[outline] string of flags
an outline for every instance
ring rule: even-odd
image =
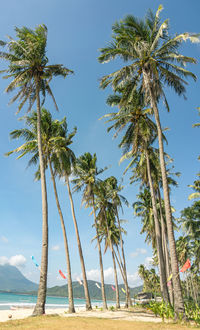
[[[66,277],[60,269],[59,272],[59,273],[63,279],[66,279]]]
[[[187,260],[183,266],[180,270],[180,272],[184,273],[182,272],[184,272],[191,267],[191,263],[189,259],[187,259]],[[172,283],[171,278],[172,280],[172,275],[171,273],[167,280],[167,286],[170,286]]]
[[[76,279],[79,283],[80,285],[84,285],[83,284],[79,277],[76,278]]]
[[[116,288],[113,286],[110,287],[113,289],[111,290],[116,291]]]
[[[36,267],[39,267],[39,265],[34,257],[35,256],[31,256],[31,258],[34,263]]]
[[[98,283],[96,283],[94,284],[98,287],[97,288],[101,289],[101,288]]]
[[[191,264],[189,259],[187,259],[187,260],[181,269],[180,272],[184,272],[191,267]]]

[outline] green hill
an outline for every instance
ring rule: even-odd
[[[38,285],[32,282],[25,278],[22,274],[16,267],[8,265],[3,265],[5,266],[0,265],[0,291],[7,292],[15,292],[37,294]],[[54,296],[67,297],[68,295],[67,284],[62,286],[56,286],[47,289],[47,295]],[[97,287],[95,283],[98,283],[100,287],[102,285],[98,282],[96,282],[89,279],[88,284],[90,295],[92,300],[101,300],[101,290]],[[73,288],[74,298],[84,298],[84,290],[83,285],[80,285],[79,282],[73,282]],[[110,284],[105,284],[105,288],[106,292],[107,300],[115,300],[115,293],[112,289]],[[142,291],[142,285],[134,288],[130,288],[131,297],[133,298],[138,292]],[[121,289],[124,288],[124,285],[119,285],[120,295],[120,299],[123,300],[125,296]]]
[[[47,291],[47,295],[54,296],[67,297],[68,295],[67,289],[67,285],[63,285],[65,286],[56,286],[48,289]],[[101,286],[100,282],[96,282],[91,280],[88,281],[88,286],[91,298],[92,299],[101,300],[101,290],[97,287],[95,283],[98,283],[100,287]],[[80,285],[79,282],[73,282],[73,288],[74,298],[83,298],[84,300],[84,290],[83,285]],[[115,300],[115,293],[112,289],[110,284],[105,284],[105,287],[107,300]],[[130,288],[130,294],[133,299],[134,295],[141,291],[142,291],[142,286],[139,286],[134,288]],[[121,300],[125,299],[125,295],[122,291],[121,289],[124,288],[124,285],[119,285],[120,297]]]

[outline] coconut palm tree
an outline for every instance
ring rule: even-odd
[[[119,293],[118,280],[116,264],[116,254],[114,250],[114,246],[118,246],[120,242],[120,237],[119,230],[115,223],[115,214],[112,205],[107,201],[106,190],[106,183],[102,180],[98,185],[98,192],[97,197],[95,200],[97,207],[99,210],[97,217],[98,221],[98,232],[100,243],[103,239],[105,243],[104,253],[106,253],[107,249],[110,248],[113,262],[114,275],[115,281],[116,303],[116,308],[119,309],[120,307]]]
[[[67,136],[67,128],[66,117],[61,121],[53,120],[50,112],[43,108],[41,111],[41,132],[43,151],[45,170],[49,165],[57,207],[60,218],[64,241],[66,257],[67,269],[69,310],[70,314],[75,312],[73,296],[72,281],[70,261],[68,242],[64,220],[58,196],[55,177],[57,173],[58,163],[62,160],[71,158],[75,162],[75,157],[72,151],[68,146],[72,143],[72,138],[77,130]],[[7,153],[6,155],[12,155],[14,152],[19,153],[18,159],[27,154],[31,154],[32,156],[28,164],[28,165],[37,164],[39,157],[37,135],[37,113],[33,111],[30,115],[25,117],[27,128],[15,130],[10,133],[11,138],[14,139],[23,138],[26,142],[21,146]],[[38,170],[35,175],[37,179],[40,179],[40,171]]]
[[[160,160],[164,194],[165,210],[166,215],[172,268],[174,289],[176,293],[175,300],[175,310],[176,314],[185,313],[180,281],[173,228],[169,193],[164,155],[163,139],[158,108],[158,102],[162,97],[168,110],[169,106],[164,91],[164,86],[167,85],[174,89],[178,95],[184,95],[186,82],[184,78],[190,77],[196,80],[196,76],[185,68],[187,63],[197,63],[194,58],[183,55],[179,53],[179,49],[183,41],[189,40],[193,42],[199,42],[199,36],[195,34],[183,33],[170,38],[169,31],[169,23],[168,19],[161,23],[160,18],[160,12],[164,8],[160,5],[155,15],[150,10],[144,21],[129,15],[119,22],[115,23],[112,28],[113,32],[112,41],[107,47],[100,49],[101,53],[98,60],[102,63],[112,60],[119,56],[127,64],[120,69],[102,78],[101,83],[101,88],[106,88],[109,84],[113,86],[114,91],[118,88],[127,84],[128,86],[122,102],[131,101],[134,89],[138,88],[145,93],[146,104],[150,103],[153,110],[156,122],[158,135]]]
[[[129,204],[125,197],[118,193],[124,188],[120,185],[118,185],[117,180],[114,176],[110,176],[112,177],[107,178],[106,182],[108,191],[108,195],[110,195],[110,198],[113,204],[114,209],[116,217],[119,230],[120,239],[120,243],[122,255],[122,270],[124,274],[124,281],[126,293],[126,302],[125,307],[132,306],[132,304],[130,296],[130,291],[128,285],[127,275],[126,264],[124,248],[124,243],[122,237],[122,233],[120,221],[119,216],[119,210],[121,209],[123,213],[122,203],[123,203],[127,206],[129,206]]]
[[[145,159],[146,165],[144,171],[142,166],[140,167],[142,171],[139,175],[141,176],[145,174],[145,178],[143,180],[150,188],[154,217],[155,221],[154,222],[156,230],[156,241],[160,271],[160,277],[161,290],[164,300],[168,303],[169,299],[168,295],[166,271],[165,266],[162,247],[162,239],[156,203],[156,195],[152,179],[152,175],[150,157],[150,153],[152,153],[152,148],[150,149],[149,145],[153,143],[157,136],[155,123],[149,118],[148,114],[151,113],[151,109],[146,109],[144,103],[144,99],[141,93],[134,91],[134,97],[131,102],[121,107],[117,113],[112,113],[105,116],[108,117],[112,117],[107,121],[114,121],[114,123],[108,130],[114,127],[117,131],[115,135],[127,126],[128,126],[119,146],[124,149],[124,155],[121,160],[132,157],[133,158],[127,169],[135,163],[138,154],[140,154],[141,159]],[[124,88],[117,91],[122,93],[108,97],[107,103],[111,105],[119,105],[124,96],[126,87],[122,87]]]
[[[74,191],[79,191],[83,189],[83,195],[82,202],[88,206],[92,206],[93,210],[94,218],[94,223],[96,231],[97,243],[99,255],[99,261],[101,277],[101,286],[103,305],[103,309],[107,309],[104,278],[103,265],[101,249],[98,232],[95,203],[94,200],[94,192],[97,180],[97,176],[103,172],[106,168],[102,169],[98,169],[96,164],[97,160],[96,153],[92,156],[90,153],[86,153],[81,156],[76,160],[76,164],[73,171],[74,178],[72,181],[74,184]]]
[[[70,201],[73,221],[74,225],[78,248],[81,266],[82,271],[83,275],[83,284],[85,293],[86,305],[86,310],[90,310],[92,309],[89,292],[86,274],[85,265],[80,237],[78,226],[76,218],[74,205],[70,185],[69,178],[72,172],[72,167],[75,166],[75,156],[73,152],[68,146],[72,143],[72,139],[76,132],[76,127],[73,132],[67,136],[67,126],[65,121],[65,125],[62,126],[62,135],[63,139],[57,140],[57,144],[51,157],[51,160],[54,166],[55,175],[56,173],[60,177],[65,178],[65,182],[67,186],[68,193]],[[51,162],[49,162],[50,171],[52,176],[55,176],[51,167]],[[52,181],[55,182],[55,180]]]
[[[46,55],[47,33],[47,27],[44,25],[40,25],[33,30],[26,27],[19,28],[15,28],[17,40],[10,37],[8,42],[1,41],[0,46],[7,46],[7,51],[0,51],[0,58],[8,61],[8,67],[6,70],[2,70],[1,73],[4,73],[4,78],[12,79],[5,91],[7,92],[11,92],[18,88],[17,94],[11,99],[10,104],[18,100],[19,102],[18,110],[19,112],[28,101],[28,111],[31,109],[35,101],[37,105],[37,135],[39,155],[41,181],[42,203],[42,223],[43,221],[41,268],[37,302],[33,312],[34,315],[45,314],[45,307],[47,280],[48,254],[48,213],[47,196],[45,171],[42,148],[41,127],[40,109],[41,105],[40,95],[42,94],[43,98],[42,104],[43,103],[47,92],[53,100],[57,109],[57,105],[52,91],[50,85],[50,81],[56,76],[66,77],[72,71],[59,64],[49,65],[47,56]]]

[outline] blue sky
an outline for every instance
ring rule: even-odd
[[[89,151],[97,154],[99,167],[111,166],[105,175],[114,175],[120,180],[126,164],[118,165],[121,154],[117,146],[119,141],[112,140],[112,133],[108,134],[104,122],[98,119],[110,110],[105,103],[109,90],[103,91],[99,89],[99,79],[122,65],[120,61],[102,65],[98,63],[99,48],[104,47],[111,38],[111,27],[114,22],[122,18],[128,13],[142,18],[149,7],[155,11],[160,3],[165,7],[161,15],[162,19],[170,18],[171,33],[192,32],[199,32],[199,18],[200,2],[196,0],[191,2],[184,0],[169,1],[125,0],[103,0],[99,1],[93,0],[39,0],[8,0],[1,3],[0,39],[6,40],[7,34],[15,38],[14,27],[27,26],[31,28],[44,23],[48,28],[48,37],[47,54],[50,63],[61,63],[70,69],[74,70],[75,74],[64,79],[56,78],[51,85],[60,110],[57,114],[51,101],[47,100],[45,107],[52,111],[54,118],[62,119],[66,115],[70,131],[77,125],[78,131],[74,140],[73,149],[77,156]],[[19,267],[22,272],[31,280],[38,281],[39,272],[29,257],[33,255],[40,264],[41,248],[41,233],[42,225],[40,183],[33,182],[34,168],[26,169],[27,159],[16,160],[14,155],[6,159],[4,153],[18,146],[20,142],[9,140],[9,133],[14,129],[22,127],[23,123],[18,121],[19,115],[15,115],[17,105],[8,106],[9,96],[3,92],[9,82],[0,78],[0,111],[1,115],[0,130],[0,154],[1,182],[0,195],[1,201],[0,216],[1,222],[0,245],[0,263],[8,262]],[[173,190],[171,199],[178,216],[180,210],[190,204],[187,198],[191,190],[187,185],[193,183],[196,174],[199,170],[199,164],[197,158],[199,154],[199,128],[192,128],[192,124],[199,121],[196,108],[200,106],[199,91],[199,80],[196,83],[190,80],[187,90],[187,101],[179,97],[169,90],[166,90],[171,111],[167,113],[164,107],[160,107],[162,126],[171,128],[167,133],[168,145],[165,150],[174,158],[175,170],[183,173],[179,179],[179,188]],[[125,226],[127,233],[125,244],[130,285],[134,286],[140,283],[137,276],[137,268],[140,263],[147,263],[152,254],[151,248],[144,243],[144,236],[139,235],[141,227],[139,219],[134,218],[132,208],[126,208],[122,217],[129,221]],[[49,286],[64,284],[64,280],[58,278],[58,270],[65,272],[66,268],[63,240],[51,183],[47,174],[48,184],[49,210]],[[88,209],[81,207],[81,194],[75,194],[74,199],[78,222],[89,279],[99,279],[97,252],[91,240],[94,235],[92,227],[93,220]],[[63,183],[58,183],[60,197],[65,218],[70,247],[73,278],[81,277],[81,272],[67,191]],[[139,186],[129,186],[127,175],[124,179],[125,188],[123,193],[131,204],[135,201]],[[107,283],[114,282],[111,257],[108,252],[104,259],[104,264]],[[184,53],[199,60],[200,50],[200,45],[191,45],[187,43],[183,48]],[[199,63],[188,68],[200,77]],[[5,63],[0,62],[1,69],[5,67]],[[23,109],[21,115],[26,114]]]

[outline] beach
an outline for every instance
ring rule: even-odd
[[[162,321],[160,318],[156,317],[152,314],[149,314],[145,312],[139,311],[141,310],[136,311],[132,311],[123,309],[115,311],[109,311],[111,310],[103,311],[95,308],[91,311],[86,311],[84,307],[76,308],[76,313],[70,314],[66,308],[51,308],[53,309],[47,308],[45,314],[48,315],[52,315],[56,314],[63,317],[84,317],[99,318],[114,319],[132,321],[155,322],[157,323]],[[28,317],[32,315],[33,309],[31,308],[21,308],[14,310],[0,310],[0,322],[5,322],[9,320],[23,319]]]

